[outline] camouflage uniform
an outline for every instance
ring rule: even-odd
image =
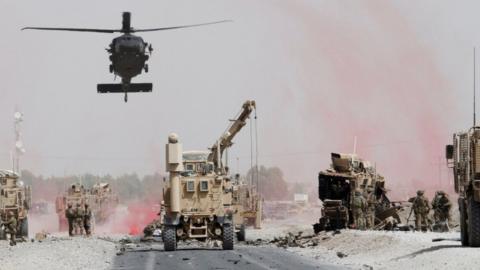
[[[10,235],[10,246],[12,246],[16,245],[17,223],[18,224],[17,220],[13,212],[8,212],[8,214],[7,221],[3,223],[5,227],[5,232]]]
[[[367,189],[366,199],[367,203],[366,218],[366,228],[369,229],[373,229],[375,224],[375,215],[376,199],[372,189],[370,188]]]
[[[421,230],[425,231],[428,229],[429,223],[428,216],[430,209],[430,205],[428,199],[424,196],[424,192],[420,190],[418,192],[417,190],[417,195],[413,201],[412,208],[414,212],[415,216],[415,228],[417,231]]]
[[[367,202],[365,199],[362,195],[360,191],[356,191],[353,199],[352,206],[352,211],[355,227],[356,228],[362,230],[366,229],[365,228],[365,214],[368,204],[367,206]]]
[[[73,225],[75,217],[75,213],[74,209],[73,209],[71,204],[68,204],[68,207],[65,212],[65,216],[68,222],[68,226],[69,236],[73,236]]]
[[[80,207],[80,204],[77,204],[77,208],[76,206],[74,217],[75,217],[74,222],[74,233],[78,235],[78,234],[82,235],[83,234],[84,224],[84,212],[83,208]]]
[[[87,236],[90,236],[91,234],[91,222],[92,214],[91,210],[88,206],[88,204],[85,204],[85,210],[83,224],[85,230],[85,234],[86,232]]]
[[[434,218],[436,223],[441,222],[447,222],[451,220],[450,212],[452,205],[446,193],[442,191],[438,191],[432,201],[432,208],[434,211]]]

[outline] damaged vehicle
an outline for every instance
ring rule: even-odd
[[[336,230],[346,228],[356,228],[358,224],[354,224],[351,204],[353,200],[355,191],[360,191],[365,195],[369,189],[373,194],[375,202],[375,211],[374,225],[372,229],[394,229],[401,221],[398,212],[403,210],[403,206],[390,201],[386,195],[385,180],[368,161],[364,161],[355,154],[346,154],[332,153],[331,156],[332,161],[331,168],[320,172],[318,176],[318,186],[319,198],[323,203],[319,222],[313,225],[315,233],[326,230]]]

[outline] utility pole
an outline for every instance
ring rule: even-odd
[[[21,126],[21,122],[23,122],[23,113],[20,112],[18,108],[15,108],[14,117],[14,124],[15,146],[15,150],[13,151],[14,159],[13,157],[14,163],[14,171],[19,174],[20,174],[20,156],[24,154],[26,151],[24,147],[22,139]]]

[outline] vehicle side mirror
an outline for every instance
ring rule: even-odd
[[[446,148],[446,159],[450,159],[449,160],[453,159],[454,153],[454,149],[453,145],[447,145]]]

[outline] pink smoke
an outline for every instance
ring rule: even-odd
[[[304,97],[300,102],[302,106],[302,131],[308,143],[305,147],[325,154],[321,161],[328,161],[330,151],[350,152],[354,136],[358,138],[357,152],[361,156],[375,163],[379,172],[389,180],[388,186],[394,196],[403,199],[417,189],[429,189],[431,194],[437,189],[453,189],[447,180],[447,167],[437,163],[444,162],[444,148],[451,138],[449,123],[456,116],[444,114],[444,109],[449,106],[452,98],[451,87],[435,63],[435,56],[430,48],[423,44],[410,24],[390,2],[374,0],[357,2],[329,1],[310,2],[310,4],[287,1],[277,2],[280,9],[300,25],[297,31],[302,33],[302,40],[290,40],[290,35],[286,33],[284,38],[291,51],[289,56],[299,69],[295,89],[287,89],[284,94],[291,97],[291,92],[300,91]],[[323,163],[318,166],[319,171],[329,166]],[[438,178],[439,172],[444,175],[441,183]]]

